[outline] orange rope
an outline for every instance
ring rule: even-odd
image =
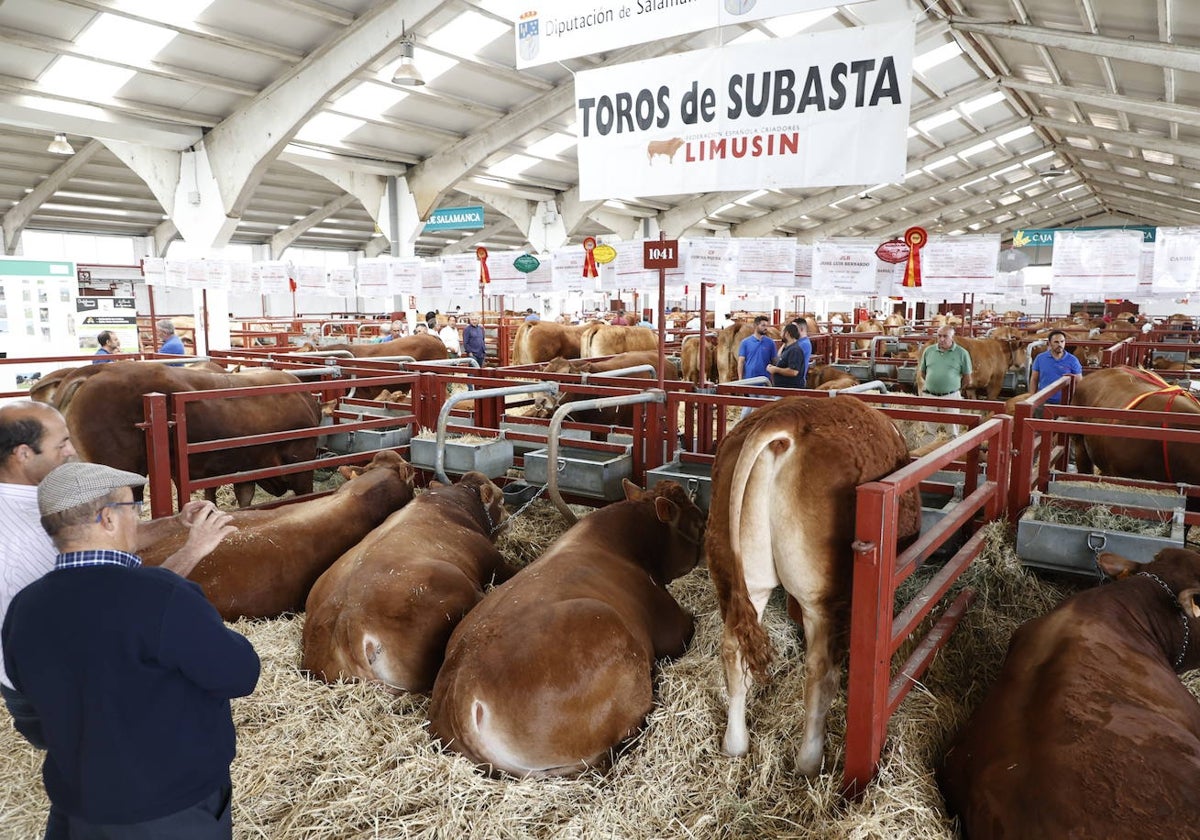
[[[1155,390],[1145,392],[1136,396],[1125,406],[1125,410],[1135,409],[1143,402],[1150,397],[1158,395],[1168,396],[1164,411],[1169,413],[1175,400],[1181,394],[1185,394],[1200,406],[1200,402],[1190,391],[1168,383],[1157,375],[1148,371],[1129,368],[1130,374],[1136,378],[1155,386]],[[1162,444],[1164,468],[1168,483],[1174,483],[1170,468],[1167,441],[1163,439]],[[1164,420],[1161,428],[1169,428],[1168,421]]]

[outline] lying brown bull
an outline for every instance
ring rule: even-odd
[[[723,749],[732,756],[747,753],[746,700],[752,676],[766,681],[772,655],[770,642],[760,622],[774,587],[781,585],[788,592],[788,614],[805,628],[804,732],[796,769],[810,777],[821,770],[827,714],[839,684],[838,673],[848,627],[857,485],[885,476],[908,463],[907,447],[894,425],[883,413],[852,397],[815,398],[789,397],[755,410],[721,442],[714,467],[706,544],[708,562],[724,624],[721,649],[728,697],[728,720]],[[903,540],[920,531],[920,500],[915,488],[901,499],[899,534]]]
[[[693,621],[666,589],[666,583],[690,571],[700,558],[704,516],[678,484],[665,480],[646,493],[625,481],[627,500],[606,506],[579,521],[539,559],[492,592],[463,620],[449,641],[445,663],[437,679],[430,708],[430,732],[445,745],[476,763],[519,777],[569,775],[607,765],[612,749],[638,732],[653,704],[652,669],[657,658],[682,656],[693,633]]]
[[[145,433],[136,426],[144,421],[143,395],[155,392],[168,394],[234,388],[246,389],[246,397],[190,402],[187,407],[187,426],[189,443],[317,427],[319,420],[318,403],[305,392],[251,395],[262,386],[299,383],[298,379],[288,372],[258,369],[231,374],[145,362],[115,362],[81,367],[59,382],[53,402],[65,416],[74,445],[81,459],[144,475],[148,472]],[[315,460],[316,440],[308,438],[194,454],[189,458],[189,476],[194,479]],[[305,472],[258,480],[258,485],[276,497],[292,489],[298,495],[312,493],[312,472]],[[235,495],[240,506],[250,505],[254,490],[253,481],[234,484]],[[207,492],[208,497],[215,498],[215,488]]]
[[[430,490],[394,514],[341,557],[320,577],[308,596],[303,634],[303,668],[324,681],[355,678],[378,682],[396,691],[429,692],[441,665],[447,640],[457,623],[482,598],[484,586],[493,579],[506,580],[513,572],[494,545],[494,530],[506,517],[501,489],[479,472],[469,472],[454,486],[431,482]]]
[[[1102,474],[1157,481],[1200,483],[1200,447],[1194,444],[1171,443],[1096,435],[1088,435],[1074,441],[1074,456],[1079,473],[1091,474],[1096,467]],[[1189,392],[1167,383],[1151,373],[1127,367],[1098,370],[1083,377],[1076,385],[1072,405],[1082,406],[1166,412],[1191,415],[1200,414],[1200,405]],[[1122,425],[1160,425],[1154,422],[1121,420]],[[1169,421],[1165,415],[1161,425],[1168,425]]]
[[[364,470],[340,469],[349,480],[333,494],[269,510],[234,511],[231,523],[239,528],[199,562],[188,578],[201,586],[207,597],[225,619],[274,617],[286,612],[300,612],[316,579],[336,560],[394,512],[412,500],[414,469],[392,450],[380,451]],[[174,531],[139,553],[148,565],[159,565],[183,544],[187,536],[185,527],[177,525]]]
[[[1200,666],[1200,553],[1168,547],[1146,565],[1103,553],[1097,562],[1117,583],[1077,593],[1046,615],[1024,624],[1014,633],[1000,674],[982,703],[956,737],[938,774],[950,811],[959,817],[968,840],[1110,837],[1115,838],[1176,838],[1200,836],[1200,706],[1177,675]]]

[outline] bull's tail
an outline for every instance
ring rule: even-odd
[[[742,513],[746,509],[765,510],[770,502],[770,489],[778,470],[780,456],[794,447],[791,434],[786,429],[764,429],[752,431],[744,443],[736,463],[730,486],[729,513],[729,536],[734,568],[728,602],[724,618],[726,627],[736,640],[746,667],[761,682],[769,678],[768,669],[774,654],[771,643],[750,599],[745,576],[746,564],[743,543]]]

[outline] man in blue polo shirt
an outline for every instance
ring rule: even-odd
[[[1033,361],[1028,383],[1028,393],[1036,393],[1039,389],[1052,383],[1063,376],[1071,376],[1077,379],[1082,376],[1082,365],[1074,355],[1066,353],[1066,334],[1060,330],[1054,330],[1048,336],[1048,350],[1037,355]],[[1060,404],[1062,392],[1058,391],[1048,399],[1047,403]]]
[[[740,343],[738,351],[738,378],[769,377],[767,368],[776,356],[776,344],[767,334],[768,318],[760,315],[755,318],[753,324],[754,332]]]

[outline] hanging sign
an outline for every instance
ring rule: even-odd
[[[876,256],[882,261],[895,264],[907,261],[911,250],[906,242],[900,239],[891,239],[879,245],[875,252]]]
[[[519,271],[525,274],[531,273],[537,270],[541,264],[539,260],[534,256],[530,254],[522,254],[515,259],[513,263],[514,267]]]
[[[484,247],[481,246],[476,248],[476,257],[479,262],[479,280],[481,285],[487,285],[492,281],[489,273],[487,264],[488,252]]]
[[[658,269],[677,268],[679,263],[679,240],[646,240],[643,244],[643,264],[645,269]]]
[[[473,206],[435,209],[424,224],[424,232],[444,230],[465,229],[482,229],[484,225],[484,210],[483,205]]]
[[[595,256],[595,251],[597,244],[594,237],[588,236],[583,241],[583,247],[585,255],[582,271],[582,277],[598,277],[599,273]]]
[[[617,254],[616,250],[612,246],[605,244],[600,244],[595,247],[593,254],[595,261],[600,264],[607,264],[611,262],[616,258]]]

